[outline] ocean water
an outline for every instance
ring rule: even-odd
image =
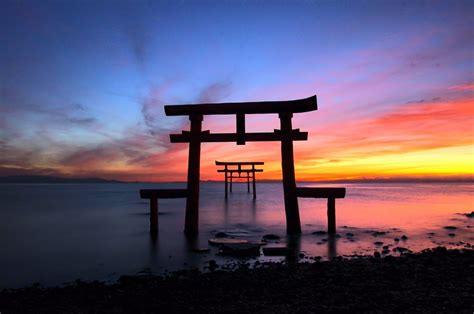
[[[296,246],[299,260],[312,261],[307,257],[316,256],[327,258],[357,254],[369,255],[383,251],[383,246],[388,246],[385,254],[398,255],[397,246],[416,251],[440,245],[451,247],[470,247],[474,242],[474,219],[464,215],[474,210],[474,185],[466,183],[452,184],[343,184],[347,189],[346,198],[336,200],[337,237],[312,234],[316,231],[326,230],[326,199],[299,199],[300,212],[303,235],[298,238],[287,238],[282,188],[279,183],[257,183],[257,201],[247,191],[246,183],[234,184],[234,191],[225,202],[223,183],[201,183],[200,204],[200,231],[197,238],[189,239],[184,236],[185,199],[165,199],[159,201],[159,236],[154,239],[149,236],[149,206],[147,201],[139,199],[139,190],[143,188],[184,188],[186,184],[0,184],[0,288],[22,287],[37,282],[43,285],[59,285],[76,279],[113,281],[123,274],[158,274],[185,268],[205,268],[212,259],[222,266],[237,261],[232,257],[218,255],[218,248],[208,245],[208,240],[221,231],[235,238],[258,241],[266,234],[276,234],[282,238],[267,246]],[[285,257],[262,257],[253,258],[261,261],[284,260]],[[210,247],[210,252],[198,253],[196,249]],[[307,183],[299,186],[317,186]],[[408,239],[400,240],[404,234]]]

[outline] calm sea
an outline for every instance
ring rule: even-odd
[[[200,214],[200,232],[198,238],[190,242],[183,234],[185,199],[159,200],[159,237],[153,241],[148,234],[149,222],[149,204],[139,198],[139,188],[183,188],[185,184],[0,184],[0,288],[25,286],[37,282],[46,285],[62,284],[76,279],[112,281],[122,274],[157,273],[192,267],[204,268],[212,258],[222,265],[236,259],[217,255],[217,248],[210,247],[212,251],[205,253],[196,253],[195,248],[208,248],[208,239],[222,231],[233,237],[256,241],[266,234],[272,233],[282,237],[269,245],[280,246],[286,244],[282,185],[275,183],[257,183],[257,201],[252,200],[252,195],[247,193],[246,184],[234,184],[234,191],[225,203],[223,183],[203,183],[201,187]],[[303,236],[296,241],[303,261],[309,256],[331,257],[335,255],[372,254],[387,245],[392,255],[393,249],[400,246],[415,251],[439,245],[454,247],[465,247],[474,244],[474,220],[463,214],[473,211],[474,184],[345,184],[347,191],[346,198],[336,200],[337,227],[340,238],[328,240],[325,235],[313,235],[313,231],[326,230],[326,200],[299,199]],[[406,240],[394,241],[406,235]],[[276,259],[261,256],[261,260]],[[375,231],[386,232],[375,235]]]

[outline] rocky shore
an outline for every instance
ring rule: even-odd
[[[242,264],[233,271],[214,270],[205,273],[189,270],[177,272],[165,277],[157,276],[123,276],[115,285],[96,282],[87,283],[79,281],[66,287],[46,288],[38,286],[0,292],[0,313],[144,313],[151,312],[174,313],[192,312],[197,313],[230,312],[293,313],[332,312],[431,312],[474,313],[474,249],[454,250],[438,248],[415,254],[404,254],[399,257],[367,257],[346,259],[336,258],[331,261],[317,261],[313,263],[269,263],[253,265]]]

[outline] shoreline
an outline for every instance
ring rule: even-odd
[[[127,312],[155,312],[161,310],[165,312],[234,312],[247,311],[272,312],[352,312],[356,311],[385,312],[462,312],[471,313],[474,309],[474,249],[447,249],[443,247],[398,256],[374,257],[366,256],[347,259],[338,256],[330,261],[318,261],[311,263],[271,262],[254,264],[242,263],[234,270],[213,270],[202,272],[195,270],[184,270],[171,273],[166,276],[147,275],[143,276],[122,276],[116,283],[108,284],[96,281],[90,282],[77,281],[70,286],[45,288],[38,286],[16,289],[4,289],[0,291],[0,312],[50,313],[71,312],[79,313],[90,312],[122,313]]]

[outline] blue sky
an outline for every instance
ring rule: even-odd
[[[452,86],[469,86],[473,80],[473,2],[467,1],[234,1],[2,1],[0,10],[1,38],[0,60],[1,152],[0,165],[5,173],[20,172],[88,175],[85,165],[76,167],[68,161],[84,152],[102,152],[116,163],[117,172],[110,168],[102,174],[103,165],[91,163],[90,174],[100,174],[110,177],[123,177],[126,168],[139,178],[146,166],[160,167],[151,162],[140,164],[143,160],[168,154],[167,134],[186,125],[182,119],[165,118],[162,109],[163,103],[187,103],[302,98],[318,93],[320,111],[315,115],[297,120],[313,134],[320,128],[376,117],[411,103],[472,97],[472,90],[453,90]],[[210,119],[210,126],[228,127],[226,119]],[[266,117],[253,119],[255,128],[265,124]],[[314,118],[321,118],[315,127]]]

